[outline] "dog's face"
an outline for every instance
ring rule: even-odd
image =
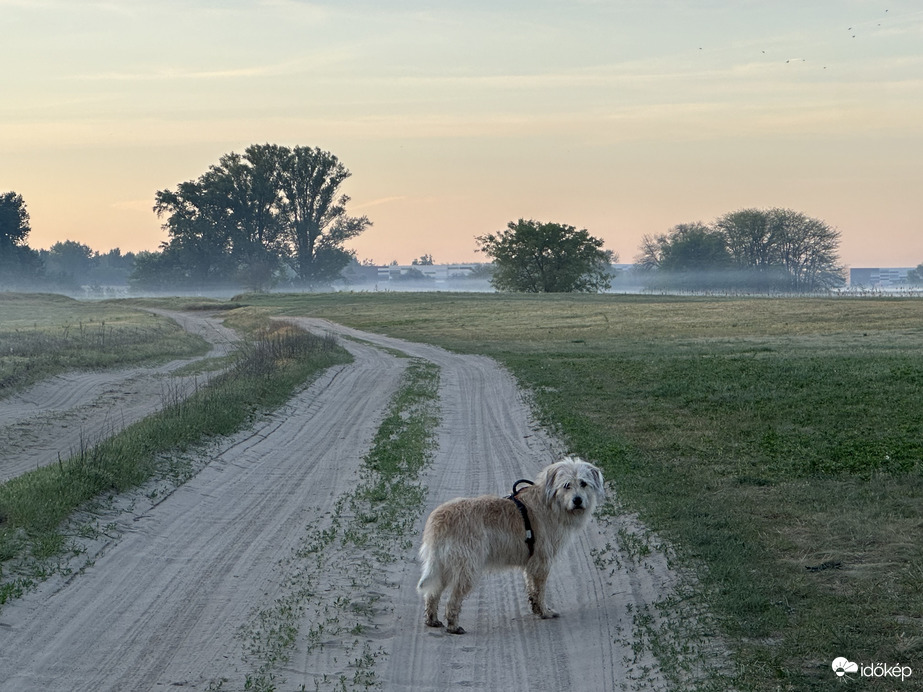
[[[573,515],[590,514],[604,497],[604,487],[601,471],[595,466],[576,457],[567,457],[562,460],[545,468],[540,474],[536,484],[543,485],[547,501],[562,510]]]

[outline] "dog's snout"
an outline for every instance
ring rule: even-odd
[[[575,507],[581,507],[583,503],[583,500],[581,496],[575,496],[573,500],[573,503]]]

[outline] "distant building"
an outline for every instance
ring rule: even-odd
[[[851,288],[888,289],[900,287],[906,285],[908,273],[912,268],[850,268],[849,275],[849,284]]]
[[[465,278],[474,272],[481,265],[474,263],[469,264],[444,264],[422,265],[418,264],[406,265],[398,265],[378,266],[377,271],[377,277],[379,281],[398,281],[404,279],[429,279],[439,282],[454,278]]]

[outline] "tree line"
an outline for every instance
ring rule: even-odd
[[[55,243],[49,249],[34,250],[28,246],[27,239],[31,230],[30,217],[22,196],[14,192],[0,193],[0,289],[13,288],[76,291],[83,285],[95,286],[126,285],[135,265],[135,255],[131,253],[122,254],[118,248],[102,253],[92,250],[89,246],[70,240]]]
[[[764,210],[751,208],[728,213],[708,225],[700,222],[679,224],[663,235],[644,235],[636,263],[649,277],[652,287],[679,289],[742,289],[806,292],[829,289],[843,284],[845,270],[839,263],[838,250],[841,233],[824,222],[793,210],[775,208]]]
[[[792,210],[775,208],[766,210],[744,209],[724,215],[711,224],[687,223],[677,225],[664,234],[644,236],[636,262],[648,288],[667,290],[734,290],[808,292],[829,289],[843,284],[845,271],[838,260],[839,232],[824,222]],[[604,249],[602,240],[566,224],[521,220],[509,223],[505,231],[476,237],[482,251],[492,257],[495,268],[492,283],[498,290],[529,292],[599,292],[610,288],[615,254]]]
[[[331,285],[356,258],[343,244],[372,226],[367,217],[347,214],[348,197],[339,190],[351,174],[335,155],[319,148],[262,144],[224,155],[199,177],[156,192],[153,208],[169,237],[157,251],[122,255],[116,248],[103,256],[72,240],[54,244],[50,250],[35,251],[28,248],[29,216],[22,197],[13,192],[0,194],[0,288],[42,280],[56,287],[75,288],[77,284],[122,283],[126,277],[133,288],[143,291],[174,291],[219,288],[317,287]],[[838,261],[840,233],[824,222],[791,209],[750,209],[728,212],[711,223],[682,223],[659,235],[644,235],[636,262],[649,288],[671,290],[717,289],[806,292],[829,289],[843,284],[845,270]],[[571,225],[520,219],[501,231],[477,236],[478,250],[492,258],[492,284],[496,290],[530,292],[597,292],[609,289],[616,255],[603,247],[603,240]],[[923,264],[909,276],[910,282],[923,283]],[[432,256],[424,255],[418,263],[432,263]]]

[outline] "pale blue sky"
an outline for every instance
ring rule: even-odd
[[[354,174],[345,186],[352,213],[369,215],[375,226],[352,244],[362,259],[406,262],[427,252],[440,261],[476,260],[474,236],[498,230],[521,217],[585,226],[628,262],[636,255],[642,234],[663,232],[679,222],[708,221],[741,207],[789,207],[824,220],[842,231],[841,259],[852,266],[914,266],[923,259],[923,8],[917,0],[703,1],[463,2],[180,2],[0,0],[0,190],[22,193],[32,217],[31,246],[47,247],[58,240],[75,239],[97,249],[152,250],[166,237],[151,210],[155,191],[198,177],[223,154],[257,142],[317,146],[334,152]]]

